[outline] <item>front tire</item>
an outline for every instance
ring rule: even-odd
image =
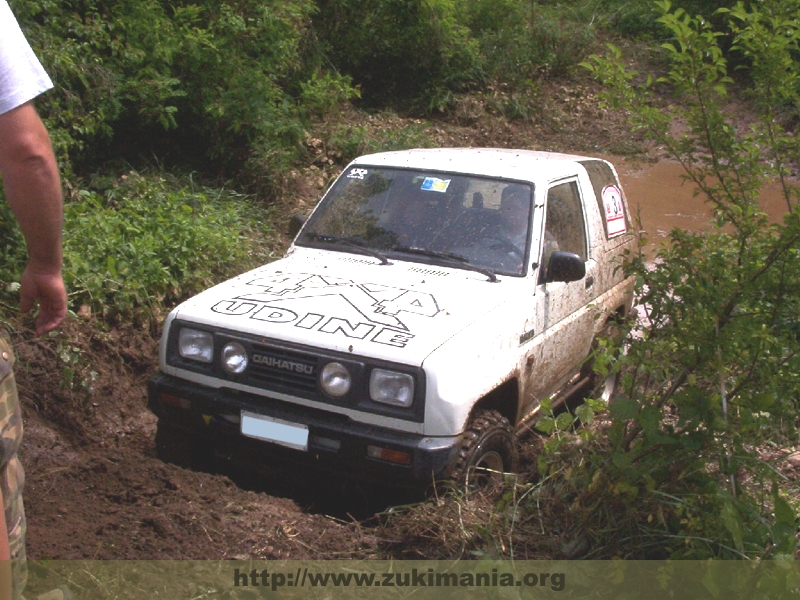
[[[471,490],[488,490],[504,485],[504,473],[512,472],[516,469],[518,457],[516,438],[509,420],[496,411],[479,411],[472,419],[466,432],[451,473],[451,479],[459,485]]]

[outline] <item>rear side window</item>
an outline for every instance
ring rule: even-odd
[[[610,166],[602,161],[593,160],[580,162],[588,172],[603,221],[607,240],[628,232],[629,218],[625,211],[625,206],[622,200],[622,194],[620,186]]]

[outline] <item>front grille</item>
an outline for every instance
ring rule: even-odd
[[[189,373],[195,373],[219,380],[222,385],[220,389],[230,391],[230,400],[248,397],[258,402],[247,409],[267,414],[277,402],[288,402],[286,406],[295,405],[290,398],[282,399],[281,394],[379,415],[422,423],[425,412],[425,376],[422,369],[375,359],[368,360],[348,354],[226,330],[215,330],[208,326],[186,323],[176,319],[172,325],[167,344],[167,365],[188,373],[177,376],[187,380],[186,385],[193,386]],[[394,370],[412,375],[415,380],[415,398],[411,410],[371,401],[368,385],[371,370],[376,368]],[[214,335],[215,359],[212,363],[203,363],[181,357],[178,346],[179,333],[183,327],[191,327]],[[318,380],[320,368],[333,361],[340,363],[349,371],[353,383],[347,393],[339,397],[330,396],[323,391]],[[233,341],[241,344],[247,352],[249,359],[248,367],[241,374],[229,373],[221,363],[220,354],[225,345]],[[223,402],[209,387],[209,403]],[[202,385],[197,389],[207,389]],[[252,388],[246,391],[243,387]]]
[[[248,383],[260,387],[266,387],[278,389],[290,393],[297,393],[305,396],[316,391],[317,381],[317,357],[311,354],[264,345],[253,344],[251,355],[251,364],[248,370]]]

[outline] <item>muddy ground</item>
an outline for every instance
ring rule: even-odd
[[[154,448],[155,418],[146,408],[146,379],[156,368],[159,325],[104,325],[86,313],[71,320],[57,339],[35,339],[21,326],[15,340],[19,358],[18,376],[26,427],[22,456],[27,474],[28,556],[35,559],[259,559],[422,558],[467,552],[464,543],[444,544],[437,537],[437,519],[448,518],[440,504],[430,502],[413,524],[404,519],[397,525],[383,513],[392,505],[418,501],[419,497],[361,482],[343,481],[323,474],[281,470],[255,474],[219,462],[202,471],[187,470],[158,460]],[[540,113],[526,120],[509,121],[489,111],[481,100],[469,99],[449,119],[430,123],[429,132],[441,146],[458,145],[511,147],[605,155],[645,151],[645,145],[631,134],[620,115],[611,115],[600,109],[592,83],[584,82],[542,88]],[[310,208],[342,165],[311,132],[308,139],[309,149],[317,155],[314,164],[297,174],[275,215],[280,220],[296,209]],[[544,558],[564,554],[570,540],[557,540],[551,535],[527,544],[529,558]],[[395,117],[352,113],[342,117],[393,129],[408,123]],[[73,390],[63,387],[65,368],[74,359]],[[538,440],[523,440],[524,456],[533,457]],[[491,517],[478,505],[472,518]],[[650,159],[655,155],[644,152],[639,158]]]

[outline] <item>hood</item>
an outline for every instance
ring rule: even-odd
[[[521,279],[500,277],[495,284],[477,272],[392,259],[390,265],[382,265],[374,258],[347,253],[294,248],[288,256],[211,288],[180,305],[172,313],[173,317],[248,334],[417,366],[437,347],[514,295],[509,288],[521,284]]]

